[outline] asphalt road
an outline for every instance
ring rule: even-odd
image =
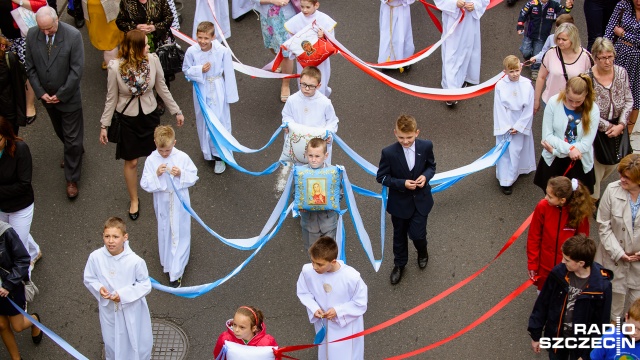
[[[83,271],[89,252],[101,246],[102,223],[108,216],[126,217],[132,248],[146,260],[151,276],[167,284],[158,259],[156,224],[151,195],[141,191],[141,218],[134,223],[127,218],[128,198],[122,174],[122,161],[114,161],[115,146],[98,143],[99,123],[105,100],[106,72],[100,69],[102,54],[90,45],[86,29],[82,29],[87,56],[82,85],[85,120],[85,157],[79,198],[72,202],[66,198],[64,175],[58,166],[63,151],[43,108],[38,104],[38,120],[20,132],[30,146],[34,162],[35,214],[31,231],[44,254],[32,275],[41,292],[29,310],[39,312],[45,324],[91,359],[100,359],[102,345],[96,301],[82,284]],[[383,266],[375,273],[357,240],[350,220],[346,220],[348,263],[358,269],[369,288],[369,302],[364,325],[369,328],[430,299],[487,264],[530,213],[543,193],[532,184],[533,174],[519,178],[510,197],[502,195],[492,168],[470,176],[435,197],[436,204],[430,215],[428,229],[430,261],[424,272],[417,269],[415,250],[400,285],[389,285],[389,274],[393,265],[390,222],[387,230]],[[492,132],[492,93],[459,103],[453,110],[443,103],[415,98],[392,89],[369,77],[339,56],[332,57],[331,98],[340,119],[339,135],[360,155],[377,165],[381,148],[393,142],[393,121],[402,112],[417,117],[422,137],[434,141],[438,173],[471,163],[496,144]],[[153,317],[170,320],[182,327],[189,337],[189,359],[210,359],[213,345],[238,306],[251,304],[264,310],[269,331],[281,345],[310,343],[314,334],[305,310],[296,297],[295,284],[302,265],[309,261],[301,246],[299,220],[288,219],[280,232],[242,272],[212,292],[195,299],[185,299],[154,290],[147,298]],[[438,303],[396,325],[366,337],[365,359],[381,359],[421,348],[455,333],[482,315],[526,280],[525,234],[479,277]],[[177,130],[177,147],[190,155],[199,169],[200,180],[191,190],[192,206],[204,220],[224,237],[236,238],[256,236],[277,202],[276,176],[252,177],[230,169],[219,177],[200,155],[195,126],[191,87],[180,75],[170,89],[186,116],[185,126]],[[491,318],[463,336],[414,358],[427,359],[544,359],[531,353],[526,326],[537,293],[531,287]],[[279,83],[274,80],[256,79],[237,73],[240,101],[231,107],[234,136],[249,148],[262,146],[280,123]],[[379,1],[324,1],[320,9],[337,20],[336,37],[359,57],[374,63],[377,57]],[[500,4],[482,17],[482,82],[500,72],[503,57],[518,53],[521,37],[514,31],[521,0],[515,8]],[[183,282],[187,286],[211,282],[227,274],[250,254],[226,247],[192,221],[192,252]],[[258,19],[252,14],[240,22],[232,22],[231,47],[243,63],[260,67],[271,59],[270,52],[264,49]],[[441,70],[440,51],[412,67],[410,73],[392,75],[410,84],[440,88]],[[70,357],[49,339],[34,348],[27,331],[18,336],[23,359],[65,359]],[[414,36],[417,50],[437,41],[440,35],[418,2],[412,8]],[[358,196],[358,204],[379,259],[379,202]],[[375,179],[365,173],[343,152],[334,146],[333,163],[346,165],[351,182],[378,191]],[[236,156],[240,163],[251,170],[262,170],[279,156],[281,141],[260,154]],[[194,1],[185,1],[183,30],[191,35]],[[586,41],[582,3],[578,3],[573,13]],[[536,116],[534,127],[536,145],[540,139],[541,115]],[[292,354],[302,359],[315,359],[315,350]],[[176,123],[167,113],[162,123]],[[0,346],[0,358],[8,357],[5,348]],[[61,21],[73,21],[65,14]]]

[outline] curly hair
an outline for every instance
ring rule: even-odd
[[[135,29],[137,30],[132,30],[126,33],[119,50],[118,57],[122,59],[119,69],[122,74],[126,73],[128,69],[137,68],[142,62],[148,58],[144,51],[147,45],[147,36],[143,31]]]
[[[595,205],[587,187],[585,186],[578,180],[578,186],[576,190],[573,190],[571,181],[568,177],[560,176],[549,179],[548,184],[553,194],[557,197],[566,199],[566,206],[568,206],[569,216],[567,225],[572,228],[577,228],[582,221],[592,215],[595,210]]]

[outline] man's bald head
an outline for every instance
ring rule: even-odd
[[[52,35],[56,33],[58,28],[58,18],[57,13],[54,8],[48,6],[44,6],[39,9],[36,13],[36,21],[40,30],[47,36]]]

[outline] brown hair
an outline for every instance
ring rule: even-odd
[[[520,62],[519,58],[513,55],[508,55],[503,61],[503,68],[506,70],[516,70],[520,69]]]
[[[264,316],[262,311],[252,306],[242,306],[237,309],[236,314],[240,314],[245,316],[249,318],[251,323],[251,328],[256,326],[259,333],[263,328]]]
[[[606,38],[599,37],[595,39],[595,40],[592,46],[592,56],[596,58],[603,52],[609,52],[613,53],[614,58],[616,55],[616,51],[614,45],[612,41]]]
[[[135,29],[126,33],[120,47],[117,57],[122,59],[119,69],[122,74],[126,73],[127,70],[131,68],[137,68],[147,57],[144,53],[147,43],[147,36],[143,31]]]
[[[640,321],[640,299],[636,299],[631,305],[628,312],[628,317],[633,320]]]
[[[323,154],[327,154],[327,144],[325,140],[321,138],[312,138],[307,144],[307,149],[310,148],[322,148]]]
[[[404,133],[415,132],[417,129],[417,123],[416,119],[412,116],[404,114],[402,114],[396,119],[395,124],[396,130],[397,130]]]
[[[560,15],[556,18],[555,25],[557,27],[563,24],[564,23],[569,23],[574,24],[574,18],[569,14],[563,14],[561,15]]]
[[[173,128],[169,125],[161,125],[156,127],[154,131],[154,139],[155,143],[158,148],[163,147],[169,146],[175,139],[175,132]]]
[[[308,251],[311,258],[316,259],[321,259],[330,262],[337,259],[338,255],[338,248],[337,244],[333,238],[328,236],[322,236],[312,244]]]
[[[584,261],[584,268],[590,267],[593,263],[596,251],[596,245],[595,241],[582,234],[573,236],[565,241],[562,246],[562,252],[572,260],[577,262]]]
[[[0,136],[4,137],[5,143],[5,152],[12,157],[15,155],[16,143],[18,141],[23,141],[22,138],[16,136],[13,130],[13,126],[7,119],[0,115]]]
[[[568,206],[569,216],[567,226],[577,229],[579,225],[584,219],[590,217],[595,210],[595,206],[593,200],[587,187],[578,180],[578,187],[574,192],[570,178],[559,176],[548,179],[548,186],[556,197],[566,199],[566,204]]]
[[[618,170],[619,174],[624,176],[636,184],[640,184],[640,154],[631,154],[626,156],[622,159],[618,165]]]
[[[580,112],[582,114],[581,118],[581,122],[584,133],[588,132],[593,120],[590,115],[595,99],[595,94],[590,76],[584,73],[581,74],[570,79],[567,83],[565,89],[561,90],[558,97],[559,101],[564,102],[564,101],[569,90],[576,95],[585,95],[585,99],[582,105],[576,108],[576,112]]]
[[[317,67],[313,66],[306,66],[302,71],[300,77],[301,78],[304,76],[308,76],[318,81],[318,83],[321,83],[321,76],[322,78],[321,72]],[[307,0],[305,1],[309,1],[311,0]]]
[[[198,24],[196,33],[202,32],[210,35],[213,36],[215,35],[215,28],[213,23],[209,21],[203,21]]]
[[[126,225],[124,221],[121,218],[117,217],[110,217],[105,221],[103,230],[105,229],[112,228],[116,228],[120,230],[121,230],[122,234],[125,235],[127,234]]]
[[[4,49],[2,48],[0,48],[0,56],[4,61],[5,57],[5,52],[10,48],[12,44],[4,35],[0,35],[0,45],[4,45]]]
[[[315,5],[319,3],[319,0],[300,0],[300,2],[304,2],[302,1],[313,3],[311,4]]]

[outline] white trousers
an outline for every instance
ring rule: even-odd
[[[32,204],[21,210],[15,212],[7,213],[0,211],[0,220],[1,220],[10,224],[16,232],[31,257],[32,261],[37,256],[40,251],[40,248],[33,238],[30,233],[30,229],[33,217],[34,208],[34,204]]]

